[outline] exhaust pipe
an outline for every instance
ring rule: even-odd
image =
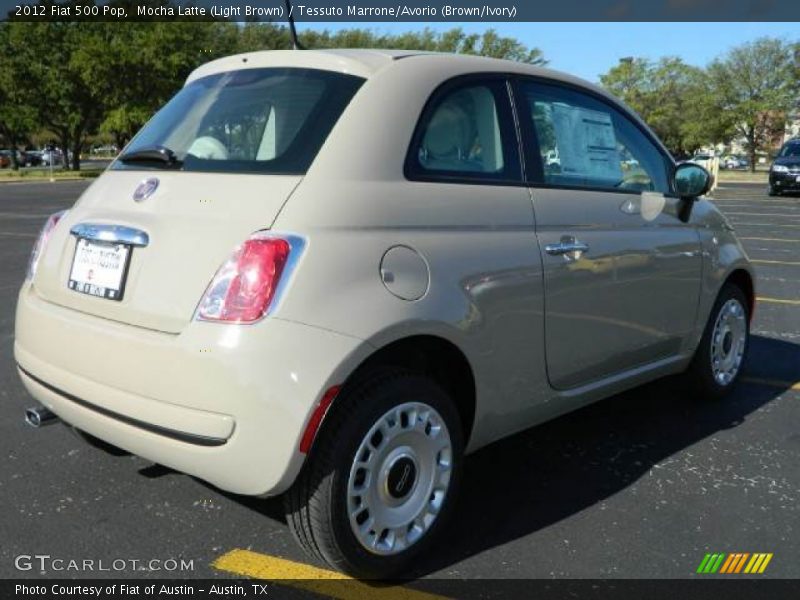
[[[25,410],[25,420],[27,424],[35,428],[38,428],[55,423],[59,421],[59,417],[47,408],[42,406],[35,407],[32,407]]]

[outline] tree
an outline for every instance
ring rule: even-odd
[[[652,99],[651,75],[652,65],[648,60],[641,58],[628,57],[621,60],[605,74],[600,76],[600,80],[603,87],[622,100],[631,108],[641,115],[646,120],[646,115],[650,110]]]
[[[114,136],[117,145],[121,149],[159,107],[178,91],[189,74],[202,63],[238,51],[238,33],[236,24],[224,22],[199,22],[169,23],[162,22],[130,23],[123,26],[113,25],[117,33],[113,46],[105,52],[108,57],[93,66],[92,80],[105,82],[105,112],[100,131]],[[103,50],[87,48],[86,52],[95,53]],[[166,54],[164,48],[171,49]]]
[[[15,75],[20,83],[21,97],[37,112],[41,124],[52,131],[58,138],[61,146],[73,153],[72,167],[77,170],[80,163],[80,145],[85,135],[99,124],[104,110],[102,82],[92,81],[91,70],[92,58],[87,56],[83,50],[87,46],[94,48],[103,47],[105,42],[110,41],[108,34],[110,30],[105,24],[40,22],[11,22],[4,25],[8,41],[18,55],[15,71]]]
[[[44,126],[56,135],[62,148],[71,152],[71,166],[74,171],[80,169],[80,154],[87,137],[101,127],[125,141],[147,120],[152,113],[179,89],[190,72],[207,60],[236,51],[238,31],[234,23],[193,21],[182,23],[153,22],[120,24],[103,22],[11,22],[2,24],[5,41],[13,51],[3,53],[17,55],[12,72],[19,83],[20,100],[14,103],[18,107],[28,104],[38,116],[40,126]]]
[[[122,149],[133,136],[143,125],[149,119],[152,112],[141,104],[123,104],[110,110],[107,114],[99,129],[100,133],[110,135],[114,140],[115,145],[118,149]]]
[[[654,63],[640,58],[625,59],[601,77],[601,82],[604,87],[624,101],[643,118],[676,157],[689,155],[705,144],[725,141],[730,134],[730,125],[725,113],[716,111],[711,102],[711,94],[706,77],[702,69],[688,65],[676,57],[665,57]]]
[[[299,33],[300,43],[307,49],[332,48],[363,48],[398,49],[456,53],[486,56],[514,60],[531,64],[543,65],[547,62],[539,48],[530,48],[514,38],[500,36],[492,28],[481,34],[466,34],[460,27],[437,33],[428,27],[420,31],[395,34],[380,34],[372,30],[363,28],[341,29],[334,33],[327,30],[304,30]],[[287,28],[270,23],[246,23],[240,30],[239,51],[288,49],[292,47]]]
[[[708,68],[708,74],[715,105],[719,111],[726,111],[735,118],[733,126],[736,133],[743,138],[750,160],[751,170],[755,170],[756,154],[759,150],[769,150],[783,133],[787,114],[795,107],[800,90],[794,58],[794,48],[784,41],[770,38],[762,38],[753,42],[739,46],[729,51],[723,58],[715,60]]]
[[[27,100],[23,92],[24,88],[19,78],[20,74],[19,53],[13,52],[8,39],[8,27],[0,24],[0,137],[12,150],[12,167],[15,171],[20,167],[17,150],[19,145],[26,141],[31,132],[37,127],[38,115],[36,111]]]
[[[191,20],[178,22],[156,21],[115,23],[92,20],[64,22],[48,21],[26,22],[13,19],[0,24],[0,132],[12,145],[32,131],[46,129],[58,138],[60,147],[71,152],[71,169],[79,170],[81,151],[90,136],[98,132],[113,136],[119,146],[124,145],[155,111],[180,89],[188,75],[201,64],[218,57],[246,51],[292,48],[286,26],[269,23],[246,23],[242,26],[228,21]],[[304,44],[308,48],[342,48],[347,47],[402,48],[487,55],[538,64],[545,62],[540,51],[489,30],[482,35],[467,35],[460,28],[441,33],[429,29],[395,35],[382,34],[366,29],[351,29],[336,32],[307,30],[300,35]],[[111,0],[115,4],[128,7],[130,14],[134,12],[133,0]],[[152,5],[169,5],[171,0],[137,0]],[[89,4],[98,0],[71,0],[70,4]],[[38,0],[45,5],[52,0]]]

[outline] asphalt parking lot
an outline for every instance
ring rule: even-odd
[[[730,399],[720,404],[698,404],[688,399],[670,382],[659,382],[610,399],[486,448],[468,459],[458,513],[439,548],[415,567],[418,578],[691,578],[707,552],[766,552],[774,555],[762,578],[800,578],[800,273],[800,197],[767,198],[764,185],[727,184],[715,193],[715,200],[733,223],[756,267],[758,295],[751,348],[743,381]],[[261,564],[262,575],[279,566],[300,579],[308,561],[295,544],[282,517],[280,502],[230,496],[191,478],[128,456],[113,456],[84,444],[62,425],[35,431],[23,424],[22,409],[32,403],[18,379],[12,353],[15,299],[37,231],[50,213],[71,205],[88,183],[0,184],[0,460],[0,578],[40,576],[40,570],[16,571],[14,558],[21,554],[48,554],[54,557],[141,560],[179,558],[193,560],[193,571],[168,573],[172,576],[209,577],[252,574]],[[110,575],[129,577],[159,577],[166,573],[128,570]],[[47,576],[96,576],[104,573],[47,572]],[[227,572],[211,566],[222,556]],[[258,554],[228,554],[245,549]]]

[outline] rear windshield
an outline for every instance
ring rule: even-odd
[[[156,161],[115,161],[113,169],[178,168],[185,171],[304,174],[339,117],[364,80],[353,76],[318,70],[290,68],[262,68],[237,70],[204,77],[187,85],[166,104],[145,126],[124,150],[122,156],[157,146],[165,147],[173,152],[177,160],[173,167]]]

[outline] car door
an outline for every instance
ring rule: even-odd
[[[570,389],[679,353],[694,325],[702,268],[699,238],[695,229],[680,218],[681,200],[670,192],[671,160],[642,127],[603,96],[570,85],[532,79],[516,80],[515,92],[543,269],[545,296],[545,344],[548,378],[555,389]]]
[[[364,218],[380,218],[373,226],[383,239],[390,238],[419,251],[430,267],[430,287],[419,307],[427,332],[439,331],[462,349],[475,376],[477,404],[471,443],[481,445],[525,427],[536,418],[538,408],[532,399],[549,397],[544,351],[542,279],[530,195],[522,173],[519,143],[506,74],[476,73],[451,78],[435,89],[425,106],[409,146],[404,171],[406,178],[390,223],[376,211],[367,212]],[[447,329],[439,329],[438,322],[447,322]]]

